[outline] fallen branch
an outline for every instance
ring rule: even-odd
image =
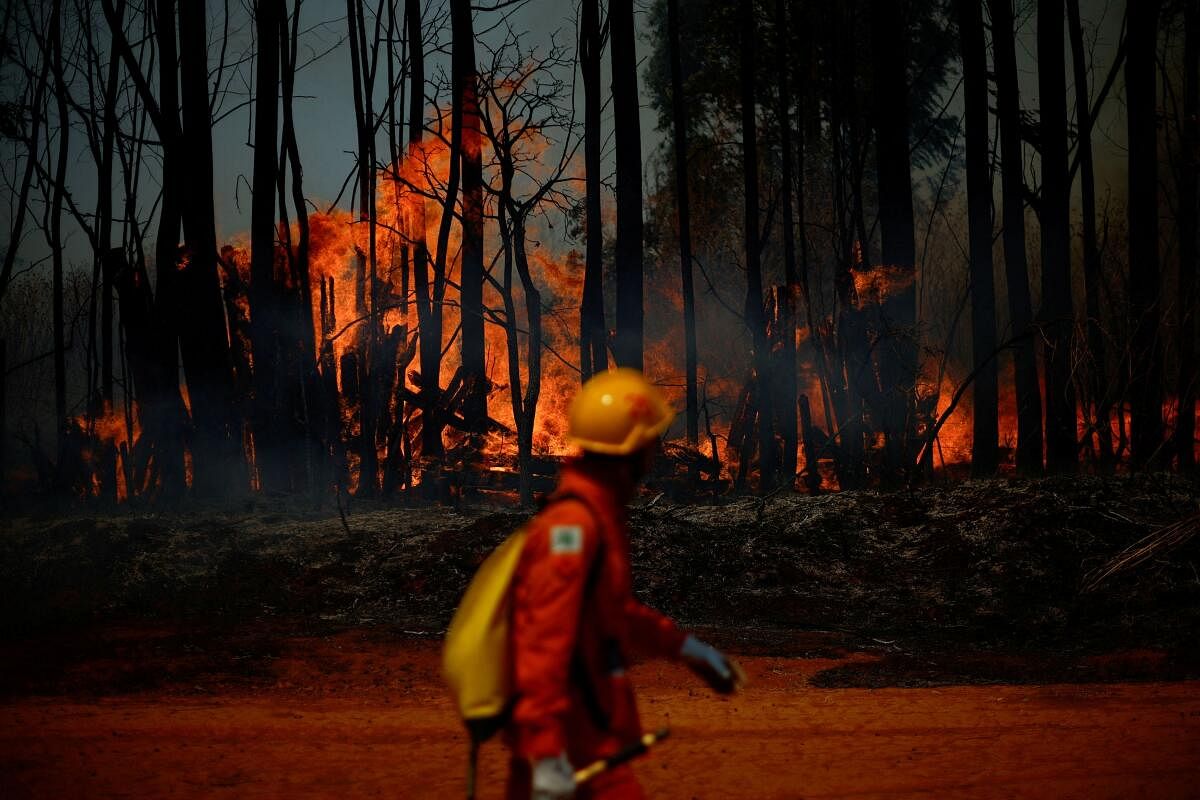
[[[1123,550],[1115,557],[1102,566],[1085,575],[1080,593],[1085,594],[1093,592],[1105,581],[1114,576],[1132,569],[1156,555],[1163,555],[1177,548],[1188,541],[1200,531],[1200,513],[1199,513],[1152,532]]]

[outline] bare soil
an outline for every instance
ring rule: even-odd
[[[644,498],[632,513],[635,592],[741,659],[754,683],[732,700],[713,697],[676,665],[654,661],[635,666],[645,727],[671,726],[674,735],[637,767],[652,798],[953,797],[1200,798],[1200,536],[1193,536],[1086,592],[1088,573],[1161,527],[1194,518],[1200,506],[1200,478],[1169,475],[966,481],[906,491],[732,499],[705,506]],[[529,516],[529,511],[479,503],[453,509],[355,501],[348,517],[281,498],[255,497],[220,506],[47,508],[32,504],[0,514],[0,797],[350,797],[445,798],[461,796],[466,743],[437,675],[438,640],[467,580],[486,553]],[[482,755],[482,798],[498,797],[506,762],[502,746],[491,743]]]
[[[437,639],[370,630],[281,635],[278,631],[245,628],[186,631],[137,625],[40,636],[2,649],[4,699],[0,699],[0,797],[299,797],[449,798],[462,795],[466,745],[457,720],[437,677]],[[1117,681],[1076,684],[956,685],[892,688],[821,688],[822,676],[838,671],[876,681],[897,671],[872,671],[896,654],[856,650],[835,634],[804,634],[789,642],[804,657],[741,656],[753,683],[734,699],[715,698],[676,665],[655,660],[634,666],[645,727],[671,726],[672,736],[636,767],[652,798],[950,797],[1195,798],[1200,780],[1200,683],[1192,681],[1127,682],[1120,677],[1161,669],[1159,652],[1127,652],[1093,660],[1092,669]],[[480,798],[500,797],[507,755],[499,743],[489,743],[482,753]]]

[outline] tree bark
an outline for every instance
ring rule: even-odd
[[[461,338],[463,375],[468,390],[462,409],[468,430],[481,435],[486,428],[488,383],[485,362],[483,303],[483,192],[482,159],[477,70],[472,15],[470,0],[453,0],[451,4],[453,36],[453,57],[458,96],[455,101],[460,105],[463,209],[463,233],[461,263]]]
[[[957,0],[961,52],[963,60],[971,297],[973,370],[976,375],[973,385],[973,409],[972,472],[979,477],[993,474],[998,466],[998,376],[995,361],[995,296],[992,255],[992,183],[989,158],[987,65],[981,0]]]
[[[289,488],[286,451],[281,424],[284,412],[281,402],[281,342],[279,288],[276,284],[275,267],[276,225],[274,195],[278,169],[277,158],[279,54],[279,6],[276,0],[258,0],[254,11],[257,41],[254,151],[251,232],[251,272],[250,295],[253,368],[255,458],[258,468],[261,488],[265,491],[282,491]]]
[[[1047,468],[1053,472],[1071,472],[1077,467],[1076,404],[1071,375],[1071,347],[1073,327],[1073,306],[1071,290],[1068,163],[1067,146],[1066,90],[1063,57],[1064,13],[1063,0],[1039,0],[1037,41],[1042,179],[1041,202],[1042,309],[1040,314],[1045,339],[1046,435]]]
[[[447,183],[438,235],[437,248],[431,286],[425,290],[435,317],[435,328],[430,332],[438,336],[437,340],[430,339],[422,348],[428,347],[431,354],[436,346],[438,350],[435,363],[440,370],[441,297],[438,292],[439,285],[444,285],[448,261],[449,235],[454,218],[460,184],[463,143],[463,99],[459,79],[460,72],[452,65],[451,135]],[[439,442],[437,452],[441,453],[440,436],[445,423],[438,417],[437,408],[440,394],[438,373],[426,376],[423,358],[422,379],[430,378],[429,393],[422,429],[434,429]],[[423,383],[423,390],[428,385]]]
[[[797,472],[799,437],[797,414],[796,305],[798,286],[792,192],[793,188],[793,154],[791,138],[791,91],[789,76],[791,58],[787,6],[784,0],[776,0],[775,6],[779,92],[778,105],[780,137],[783,246],[785,289],[783,296],[781,370],[776,377],[777,395],[780,407],[777,414],[783,443],[782,474],[789,488],[794,485]]]
[[[52,306],[55,428],[56,434],[56,488],[62,488],[60,483],[65,477],[65,466],[67,429],[64,306],[63,244],[61,226],[70,138],[70,125],[66,101],[66,89],[63,71],[64,65],[61,24],[62,0],[55,0],[52,7],[43,47],[44,57],[51,61],[54,78],[58,121],[58,141],[54,183],[51,190],[48,244],[52,251]],[[31,157],[36,157],[37,143],[33,142]]]
[[[532,502],[532,448],[537,406],[540,395],[542,372],[541,366],[542,346],[541,295],[533,280],[527,257],[525,240],[524,213],[518,211],[513,220],[513,234],[512,238],[515,260],[525,296],[527,321],[529,330],[526,361],[527,377],[518,430],[518,466],[520,474],[520,490],[522,502],[527,504]]]
[[[436,459],[443,455],[443,446],[441,437],[442,425],[434,417],[440,382],[442,315],[439,286],[444,281],[444,252],[448,239],[450,218],[443,212],[438,241],[438,257],[441,267],[435,265],[435,274],[431,276],[425,229],[424,200],[416,201],[417,213],[413,225],[417,229],[410,234],[414,240],[413,263],[414,286],[419,329],[420,406],[422,410],[422,427],[421,448],[423,456]],[[410,58],[409,158],[420,157],[420,147],[424,134],[424,95],[425,73],[420,0],[406,0],[406,20]],[[457,162],[452,159],[448,185],[448,196],[457,192]]]
[[[1179,184],[1179,216],[1177,229],[1180,233],[1179,263],[1179,313],[1180,365],[1177,386],[1178,407],[1175,441],[1178,468],[1182,471],[1195,469],[1195,426],[1197,395],[1196,339],[1197,335],[1197,297],[1196,283],[1200,245],[1198,241],[1198,184],[1200,180],[1200,5],[1192,3],[1185,7],[1184,56],[1183,152],[1185,156]]]
[[[1015,38],[1011,0],[994,0],[990,3],[997,88],[997,111],[1001,150],[1001,177],[1003,201],[1003,233],[1007,295],[1012,337],[1018,340],[1014,353],[1014,366],[1017,426],[1016,468],[1022,474],[1038,474],[1042,470],[1043,447],[1041,390],[1039,385],[1034,337],[1024,335],[1029,329],[1033,319],[1025,245],[1024,193],[1025,189],[1020,128],[1020,105],[1015,50]]]
[[[668,26],[672,89],[673,143],[675,159],[675,178],[684,323],[685,355],[685,431],[688,444],[694,447],[698,444],[697,350],[688,181],[688,146],[686,108],[682,70],[678,10],[678,0],[667,0]]]
[[[101,330],[100,377],[100,396],[103,403],[110,409],[114,401],[113,382],[113,289],[103,275],[102,261],[111,247],[113,214],[112,203],[112,188],[115,140],[118,127],[116,108],[120,59],[110,50],[103,102],[102,135],[100,155],[97,165],[96,271],[99,277]],[[117,16],[123,18],[124,1],[118,0]]]
[[[185,489],[184,432],[187,420],[179,386],[178,321],[175,306],[179,278],[177,268],[181,220],[180,181],[178,164],[181,135],[179,119],[178,64],[174,0],[158,0],[155,12],[159,91],[156,99],[124,34],[123,17],[117,14],[110,0],[104,0],[103,7],[114,45],[136,85],[144,110],[156,129],[161,145],[161,197],[155,253],[155,290],[151,299],[148,277],[141,259],[119,279],[127,284],[123,294],[120,281],[115,282],[135,386],[144,442],[141,451],[153,457],[157,478],[166,497],[177,498]],[[135,190],[131,184],[127,186],[127,218],[136,225],[136,215],[132,213]],[[147,365],[139,379],[133,364],[140,359]],[[137,313],[145,313],[143,325],[132,324]],[[108,272],[109,282],[117,280]]]
[[[760,466],[760,491],[768,492],[776,485],[777,457],[774,437],[770,346],[766,327],[760,258],[758,161],[755,86],[757,78],[754,54],[758,45],[752,0],[741,0],[740,79],[741,120],[743,147],[744,221],[744,240],[747,286],[745,317],[753,342],[757,392],[759,462]]]
[[[179,321],[179,339],[194,425],[193,448],[194,491],[201,496],[222,496],[245,489],[245,461],[242,447],[241,424],[235,413],[235,389],[229,354],[225,317],[218,282],[213,180],[213,160],[205,5],[186,1],[180,4],[179,24],[181,105],[182,111],[181,164],[186,167],[181,188],[183,223],[189,262],[178,272],[178,294],[174,305]]]
[[[7,355],[5,339],[0,338],[0,508],[4,508],[5,502],[6,488],[8,484],[6,477],[7,433]]]
[[[1100,300],[1101,280],[1101,259],[1097,243],[1095,185],[1091,137],[1093,123],[1088,85],[1088,70],[1085,58],[1079,0],[1066,0],[1071,45],[1076,106],[1076,122],[1081,183],[1083,255],[1087,325],[1087,344],[1092,365],[1089,386],[1093,407],[1100,466],[1106,470],[1111,469],[1114,456],[1110,423],[1111,401],[1106,365],[1106,347],[1101,322]]]
[[[633,1],[629,0],[610,0],[609,13],[616,174],[616,240],[614,253],[616,278],[616,336],[613,344],[614,356],[619,365],[642,369],[644,356],[643,282],[644,278],[641,136]]]
[[[298,49],[300,6],[296,7],[289,32],[286,6],[282,0],[277,0],[280,4],[279,29],[282,85],[282,143],[292,171],[291,190],[298,231],[296,254],[293,262],[298,290],[294,292],[293,307],[294,328],[302,369],[303,412],[306,429],[308,459],[312,460],[309,472],[310,489],[316,492],[325,482],[321,479],[327,468],[320,457],[322,440],[330,411],[325,405],[317,371],[316,328],[313,318],[310,266],[310,231],[308,213],[303,191],[303,174],[293,116],[293,95]]]
[[[424,130],[424,54],[420,0],[405,0],[405,19],[409,60],[410,85],[409,98],[408,141],[410,145],[422,141]],[[425,232],[421,230],[422,240]]]
[[[357,363],[361,371],[362,401],[358,407],[360,427],[357,447],[360,457],[360,471],[356,492],[363,495],[374,495],[378,488],[378,455],[377,446],[381,400],[378,395],[379,382],[372,378],[381,336],[381,323],[378,311],[377,281],[377,211],[375,205],[375,136],[376,122],[373,109],[373,93],[378,40],[373,44],[372,57],[368,59],[364,13],[361,2],[347,0],[347,14],[358,147],[359,222],[367,226],[368,247],[366,253],[360,253],[357,302],[359,312],[367,311],[367,324],[361,328],[356,339],[358,352]]]
[[[593,374],[607,370],[607,337],[605,321],[603,286],[603,224],[601,214],[601,98],[600,75],[602,46],[599,16],[599,0],[583,0],[579,57],[584,87],[584,140],[586,257],[581,313],[580,343],[581,379],[585,381]]]
[[[909,138],[909,88],[907,84],[906,22],[901,5],[893,0],[872,0],[870,17],[873,60],[878,195],[882,264],[892,273],[887,293],[880,304],[880,338],[873,348],[881,392],[882,426],[886,439],[886,479],[898,480],[911,465],[915,437],[909,435],[913,422],[913,398],[918,366],[916,322],[915,253]]]
[[[1129,198],[1128,209],[1130,278],[1129,283],[1130,310],[1134,328],[1131,346],[1131,464],[1136,468],[1151,467],[1159,460],[1163,434],[1162,345],[1158,329],[1159,325],[1161,293],[1158,247],[1158,212],[1156,86],[1157,24],[1160,0],[1145,0],[1128,9],[1128,55],[1125,68],[1129,148],[1128,169]]]

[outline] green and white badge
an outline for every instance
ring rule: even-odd
[[[556,525],[551,527],[550,534],[550,552],[555,555],[578,554],[582,552],[583,540],[582,528],[577,525]]]

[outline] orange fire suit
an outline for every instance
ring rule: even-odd
[[[678,654],[686,635],[669,618],[641,604],[632,596],[626,504],[633,487],[618,486],[596,466],[574,461],[566,466],[550,503],[531,523],[514,581],[511,654],[517,700],[505,739],[514,750],[507,792],[511,800],[530,798],[530,762],[565,753],[576,769],[611,754],[642,735],[633,689],[625,673],[628,653],[673,657]],[[632,799],[644,797],[630,767],[617,767],[579,788],[576,798]]]

